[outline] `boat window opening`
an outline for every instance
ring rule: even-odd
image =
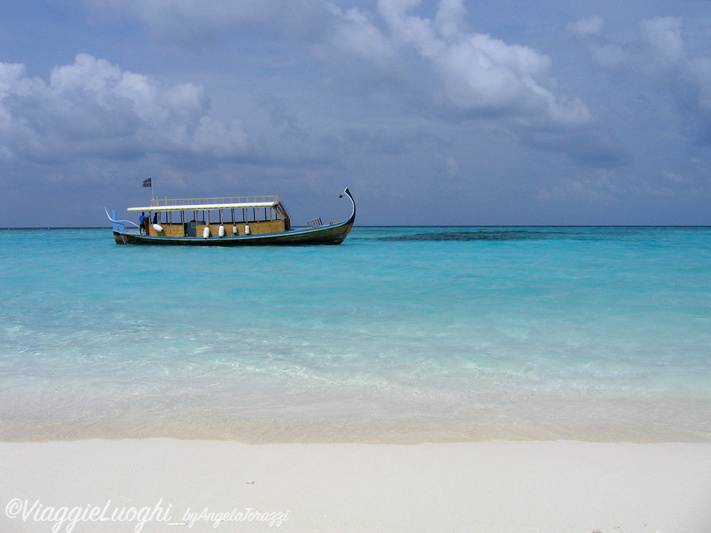
[[[221,209],[220,208],[219,213],[220,225],[224,224],[223,223],[223,210]]]

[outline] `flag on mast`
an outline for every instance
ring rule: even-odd
[[[151,189],[151,200],[155,199],[154,198],[153,190],[152,185],[152,178],[148,178],[144,180],[143,181],[143,187],[150,187]]]

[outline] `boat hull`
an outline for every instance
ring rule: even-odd
[[[165,245],[184,246],[221,246],[225,247],[234,246],[265,245],[310,245],[323,244],[336,245],[342,243],[348,235],[353,225],[344,223],[319,228],[297,229],[281,233],[260,235],[213,237],[208,238],[194,237],[177,238],[171,237],[149,236],[126,232],[113,231],[115,242],[119,244]]]

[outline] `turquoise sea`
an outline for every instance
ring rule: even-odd
[[[577,439],[601,441],[711,441],[711,228],[594,228],[356,227],[341,246],[230,248],[117,246],[109,229],[0,230],[0,439],[15,441],[131,437],[227,438],[249,442],[338,441],[389,442],[508,439]]]

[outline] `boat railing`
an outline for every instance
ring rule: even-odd
[[[263,195],[261,196],[218,197],[210,198],[186,198],[182,199],[156,198],[151,200],[150,207],[177,207],[185,205],[210,205],[231,204],[242,203],[246,204],[251,203],[260,203],[279,202],[279,195]]]

